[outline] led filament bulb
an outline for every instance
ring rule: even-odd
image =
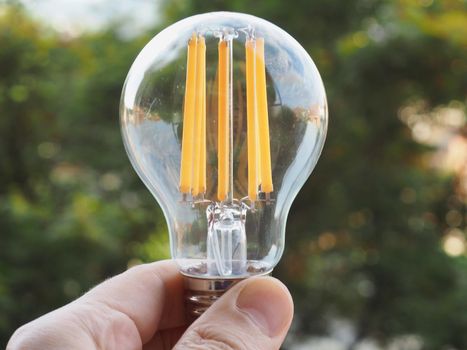
[[[264,48],[264,39],[254,37],[252,28],[245,28],[245,49],[247,144],[247,161],[248,195],[242,199],[233,197],[233,176],[234,172],[232,151],[233,137],[232,129],[233,121],[231,99],[232,101],[232,42],[234,37],[238,37],[239,33],[232,35],[232,28],[217,28],[212,35],[218,36],[217,90],[217,192],[213,198],[206,198],[206,46],[205,39],[202,33],[193,33],[187,44],[187,56],[180,171],[180,190],[184,202],[190,197],[193,205],[208,205],[207,212],[208,227],[207,238],[207,269],[210,274],[225,277],[233,275],[245,275],[247,266],[247,242],[244,224],[247,209],[253,211],[260,191],[265,194],[266,205],[271,203],[270,195],[273,189],[271,165]]]
[[[281,29],[264,20],[245,14],[218,12],[190,17],[174,24],[160,33],[149,42],[136,59],[126,79],[121,100],[121,126],[126,149],[136,171],[162,207],[169,227],[171,252],[186,277],[189,301],[195,314],[200,313],[231,284],[246,277],[270,273],[280,258],[284,248],[286,218],[293,200],[315,166],[323,147],[327,128],[327,106],[324,88],[318,72],[310,57],[296,41]]]

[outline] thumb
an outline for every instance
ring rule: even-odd
[[[208,309],[205,313],[190,326],[173,350],[192,349],[203,349],[208,348],[213,350],[222,349],[268,350],[279,349],[291,324],[293,313],[293,304],[290,294],[285,286],[279,280],[269,277],[258,277],[245,280],[234,286]]]

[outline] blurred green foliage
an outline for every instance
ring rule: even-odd
[[[467,261],[465,253],[453,258],[442,249],[445,236],[454,229],[466,235],[466,199],[461,185],[462,175],[434,168],[430,162],[435,147],[415,141],[408,125],[401,116],[403,108],[422,104],[424,113],[450,105],[465,112],[467,64],[467,7],[463,0],[298,0],[293,3],[275,0],[253,2],[244,0],[178,1],[163,2],[164,25],[201,11],[227,10],[251,13],[267,19],[287,30],[308,50],[322,74],[328,93],[330,121],[327,143],[318,166],[292,207],[287,232],[287,250],[275,273],[291,288],[297,312],[294,334],[296,338],[326,333],[332,318],[350,319],[356,330],[355,344],[362,339],[375,339],[383,344],[393,337],[408,334],[420,335],[424,349],[466,349],[467,345]],[[5,343],[16,327],[75,298],[95,284],[133,264],[167,257],[169,252],[165,223],[160,210],[134,173],[125,154],[118,126],[119,97],[124,78],[137,53],[157,30],[128,40],[119,36],[115,26],[99,33],[67,38],[32,20],[19,5],[0,6],[0,284],[0,343]],[[460,220],[447,220],[452,213],[459,213]]]

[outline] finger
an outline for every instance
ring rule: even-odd
[[[150,341],[143,346],[143,350],[155,350],[172,349],[181,337],[188,327],[184,326],[182,327],[176,328],[159,331],[156,334]]]
[[[127,350],[132,349],[138,349],[153,337],[157,330],[162,329],[185,326],[185,318],[183,292],[183,281],[175,264],[169,260],[137,266],[99,285],[74,302],[41,317],[20,328],[13,336],[8,345],[8,349],[100,349],[106,348]]]
[[[213,350],[228,349],[266,350],[279,349],[291,324],[293,313],[293,304],[290,294],[284,285],[276,279],[268,277],[248,279],[231,288],[228,292],[217,301],[197,320],[191,325],[174,348],[174,350],[191,349],[201,349],[208,348]]]
[[[183,294],[183,280],[174,261],[160,261],[153,263],[136,266],[121,274],[104,282],[93,289],[76,301],[81,303],[102,304],[126,315],[134,322],[144,344],[151,339],[157,330],[179,327],[186,325]]]

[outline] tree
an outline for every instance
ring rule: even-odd
[[[246,12],[271,20],[294,35],[310,53],[321,72],[328,92],[330,119],[329,133],[323,154],[315,171],[292,207],[287,232],[287,248],[283,261],[277,268],[277,275],[291,287],[297,306],[297,325],[303,334],[326,332],[328,321],[336,317],[350,319],[355,327],[355,341],[349,348],[362,339],[373,338],[383,343],[398,335],[415,334],[422,336],[425,349],[438,349],[446,345],[460,349],[466,346],[467,340],[459,330],[467,328],[466,319],[457,311],[465,309],[467,303],[460,297],[465,292],[465,256],[457,259],[449,258],[440,248],[440,242],[448,226],[444,219],[450,205],[462,208],[463,199],[455,193],[453,178],[438,172],[423,161],[434,150],[413,140],[408,127],[401,119],[401,108],[423,100],[428,109],[464,100],[466,88],[464,79],[465,65],[457,64],[465,59],[465,30],[467,22],[460,4],[453,1],[418,2],[410,1],[299,1],[292,4],[278,1],[254,3],[239,0],[208,2],[194,0],[183,2],[166,2],[166,13],[169,22],[195,13],[223,10]]]
[[[117,36],[112,28],[105,32],[73,38],[65,38],[30,19],[21,7],[13,5],[5,7],[0,16],[0,40],[2,44],[0,55],[0,104],[3,115],[0,121],[0,242],[0,343],[5,343],[14,329],[34,318],[75,298],[100,281],[144,259],[158,259],[168,256],[168,242],[164,230],[162,215],[142,184],[138,181],[125,155],[118,126],[118,108],[121,88],[127,71],[138,50],[148,39],[145,35],[130,42]],[[156,240],[160,248],[150,250],[141,243]]]
[[[248,12],[272,21],[291,33],[310,53],[321,72],[328,92],[330,122],[328,138],[319,164],[292,207],[287,230],[287,250],[274,273],[290,287],[296,303],[296,337],[326,334],[329,322],[337,318],[349,319],[356,330],[351,349],[360,339],[375,339],[383,344],[400,335],[413,334],[422,338],[424,349],[467,348],[466,317],[467,270],[465,254],[453,258],[441,248],[453,231],[465,239],[465,196],[458,176],[432,166],[434,147],[417,136],[420,128],[443,119],[441,111],[455,111],[463,118],[452,131],[462,139],[466,137],[459,128],[465,128],[466,20],[462,3],[454,0],[417,1],[413,0],[324,0],[284,2],[278,1],[257,1],[254,6],[245,0],[213,1],[165,1],[162,7],[165,25],[195,13],[219,10]],[[67,39],[29,18],[18,5],[4,5],[0,17],[0,108],[3,112],[0,125],[0,341],[5,343],[16,326],[69,301],[98,282],[132,264],[168,256],[167,230],[162,214],[133,171],[125,155],[118,126],[118,105],[124,78],[136,54],[150,38],[148,33],[132,39],[120,38],[115,28]]]

